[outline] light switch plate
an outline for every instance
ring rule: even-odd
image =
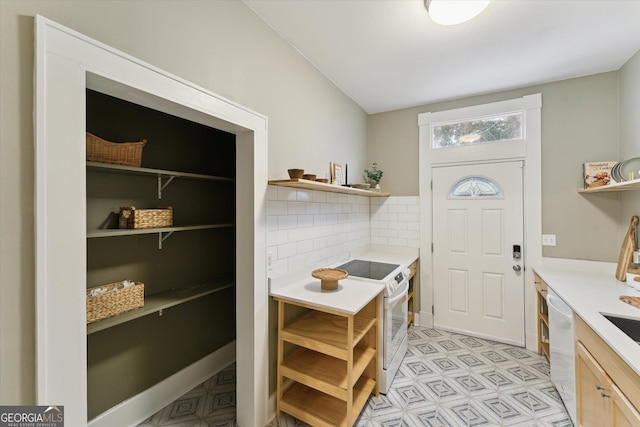
[[[542,237],[542,246],[556,246],[556,235],[547,234],[543,234]]]

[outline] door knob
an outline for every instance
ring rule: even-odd
[[[522,269],[520,265],[514,265],[513,268],[513,270],[517,272],[521,271],[521,269]]]

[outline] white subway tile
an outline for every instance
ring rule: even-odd
[[[315,250],[326,248],[327,244],[327,238],[325,237],[318,237],[320,238],[313,239],[313,245]]]
[[[389,229],[402,230],[406,230],[407,228],[407,223],[405,222],[401,222],[397,221],[399,222],[389,222]]]
[[[386,213],[380,215],[380,220],[384,221],[393,222],[397,222],[398,220],[398,214],[394,213]]]
[[[407,229],[410,230],[418,230],[419,232],[420,226],[419,222],[408,222],[407,225]]]
[[[409,222],[415,222],[419,221],[419,216],[416,214],[412,214],[406,213],[408,214],[398,214],[398,221]]]
[[[287,202],[283,201],[268,201],[267,204],[267,215],[286,215],[287,213]]]
[[[407,242],[407,246],[410,247],[415,248],[419,248],[419,239],[408,239]]]
[[[314,202],[321,203],[325,203],[327,200],[327,194],[329,193],[322,191],[313,191],[312,194],[312,199]]]
[[[387,221],[371,221],[371,225],[370,225],[373,230],[373,228],[380,229],[384,229],[389,228],[389,222]]]
[[[288,259],[288,265],[289,271],[293,271],[308,267],[308,264],[306,254],[301,254],[292,257]]]
[[[407,205],[390,205],[389,208],[389,212],[392,213],[407,213]]]
[[[298,190],[296,199],[299,201],[303,202],[307,202],[312,201],[312,190]]]
[[[407,208],[407,213],[412,213],[419,214],[420,210],[420,209],[419,205],[408,205]]]
[[[306,212],[306,207],[304,202],[294,201],[291,201],[287,202],[287,213],[290,215],[294,215],[305,214]]]
[[[310,202],[306,203],[306,213],[309,214],[317,214],[321,212],[321,203],[313,202]]]
[[[278,189],[278,200],[289,201],[295,201],[297,197],[297,191],[294,189],[286,187],[283,187],[279,186]]]
[[[278,220],[277,216],[269,215],[267,217],[267,231],[273,231],[278,229]]]
[[[281,215],[283,216],[278,216],[278,227],[280,230],[287,229],[296,228],[297,226],[297,216]]]
[[[313,218],[314,226],[323,226],[326,224],[327,220],[326,215],[320,214],[318,215],[313,215]]]
[[[277,186],[269,185],[267,187],[267,200],[277,200],[277,196],[278,194],[277,190],[278,188]]]
[[[304,229],[300,228],[294,228],[288,230],[288,236],[287,241],[290,242],[297,242],[302,241],[306,239],[306,234]]]
[[[398,237],[398,230],[388,229],[383,229],[379,230],[380,237]]]
[[[313,225],[313,216],[311,215],[298,215],[297,220],[298,218],[298,227],[301,228],[312,227]]]
[[[278,230],[276,231],[268,231],[267,234],[267,245],[270,246],[282,244],[287,242],[288,236],[287,230]]]
[[[297,243],[298,247],[299,248],[297,250],[299,254],[303,253],[307,253],[312,251],[314,249],[312,240],[303,240]]]
[[[418,231],[414,230],[398,230],[398,235],[396,236],[400,238],[413,239],[418,239],[419,235]]]
[[[389,240],[388,244],[392,246],[399,246],[406,247],[407,245],[407,239],[393,238],[389,238]]]
[[[389,240],[388,238],[380,237],[371,237],[371,244],[376,245],[387,245],[389,244]]]
[[[279,259],[289,258],[298,254],[297,247],[298,249],[298,244],[297,242],[293,242],[291,243],[287,243],[280,245],[278,245],[278,255]]]

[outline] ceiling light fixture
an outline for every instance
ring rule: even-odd
[[[455,25],[470,20],[482,12],[488,5],[491,0],[424,0],[425,6],[432,20],[441,25]]]

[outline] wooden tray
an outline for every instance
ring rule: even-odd
[[[620,300],[637,308],[640,309],[640,297],[623,295],[619,297]]]

